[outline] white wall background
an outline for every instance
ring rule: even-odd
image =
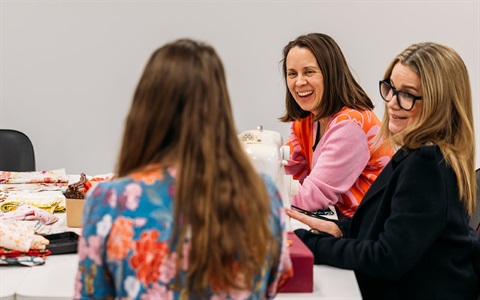
[[[322,32],[331,35],[339,44],[359,81],[377,106],[375,110],[379,116],[383,116],[383,104],[378,92],[378,82],[389,62],[406,47],[415,42],[432,41],[446,44],[456,49],[463,58],[470,72],[474,103],[477,147],[476,167],[480,167],[480,103],[480,0],[468,1],[230,1],[120,1],[75,1],[71,0],[51,1],[0,0],[0,128],[13,128],[25,132],[34,142],[38,170],[66,168],[67,173],[85,172],[92,175],[110,172],[114,169],[123,130],[123,123],[136,85],[147,59],[154,50],[166,42],[181,37],[192,37],[211,43],[217,50],[224,61],[238,132],[253,129],[261,123],[266,129],[279,131],[285,139],[288,134],[288,124],[280,123],[277,118],[284,112],[284,87],[280,65],[283,45],[301,34],[312,32]]]

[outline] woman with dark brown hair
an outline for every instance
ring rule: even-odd
[[[329,36],[318,32],[300,36],[287,44],[284,48],[283,70],[286,84],[286,111],[280,120],[284,122],[291,122],[291,133],[287,143],[291,148],[291,154],[285,171],[300,182],[297,194],[292,196],[290,200],[291,204],[308,211],[327,210],[329,205],[335,205],[341,217],[352,217],[366,192],[393,155],[392,148],[375,140],[382,124],[373,111],[374,105],[368,96],[354,78],[339,45]]]
[[[181,39],[165,45],[153,53],[139,81],[127,119],[117,169],[117,179],[97,185],[87,196],[79,254],[80,258],[76,288],[76,298],[110,298],[201,299],[222,297],[249,299],[270,298],[275,295],[278,285],[291,275],[291,264],[285,238],[285,217],[282,202],[274,184],[270,179],[256,173],[241,145],[235,129],[222,61],[212,47],[206,44],[188,39]]]

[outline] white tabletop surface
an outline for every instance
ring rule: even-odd
[[[76,254],[49,255],[46,262],[43,266],[27,267],[4,267],[0,268],[0,293],[1,299],[27,299],[31,300],[52,299],[72,299],[74,292],[74,285],[78,259]],[[350,271],[322,265],[323,266],[314,266],[314,289],[313,293],[281,293],[277,295],[276,299],[361,299],[361,295],[357,285],[354,273]]]
[[[4,266],[0,266],[0,299],[15,299],[15,293],[25,277],[27,276],[30,270],[30,267],[5,266]]]
[[[75,278],[78,264],[78,254],[62,254],[48,256],[45,265],[32,267],[24,279],[16,289],[16,299],[33,299],[37,300],[44,299],[73,299]]]
[[[31,300],[50,299],[73,299],[76,272],[78,264],[78,258],[77,254],[48,255],[44,265],[31,267],[21,266],[0,266],[0,299],[27,299]],[[277,295],[276,299],[361,299],[361,294],[353,271],[340,269],[323,265],[317,265],[313,267],[314,269],[314,289],[313,293],[281,293]],[[65,222],[65,214],[59,214],[59,222]],[[80,229],[65,227],[65,230],[70,230],[80,233]],[[299,223],[293,222],[292,227],[297,228],[302,226]]]

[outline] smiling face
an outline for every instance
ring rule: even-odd
[[[422,100],[416,101],[411,111],[406,111],[400,108],[398,104],[397,96],[394,96],[391,101],[387,103],[387,108],[389,116],[389,121],[388,128],[393,134],[397,134],[413,123],[419,115],[423,104]],[[421,82],[420,78],[410,67],[406,66],[399,62],[393,67],[390,79],[391,84],[397,91],[401,90],[409,93],[415,96],[422,96],[423,94]]]
[[[322,99],[324,91],[324,82],[322,73],[314,56],[309,49],[295,46],[289,52],[286,58],[286,63],[287,85],[291,94],[297,103],[303,110],[311,112],[315,115],[318,111],[316,109]]]

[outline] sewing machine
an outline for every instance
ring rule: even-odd
[[[290,149],[288,146],[284,146],[282,136],[277,132],[268,130],[264,130],[262,126],[258,126],[257,129],[243,132],[238,136],[257,171],[269,175],[275,182],[282,198],[285,207],[290,207],[290,196],[294,194],[291,176],[285,174],[285,167],[290,154]]]
[[[286,175],[284,166],[286,165],[290,154],[290,150],[289,146],[284,146],[282,137],[279,133],[274,131],[264,130],[262,126],[258,126],[256,130],[251,130],[240,133],[239,138],[257,171],[269,175],[275,182],[283,201],[284,207],[290,207],[290,197],[298,193],[299,182],[293,179],[291,175]],[[330,204],[328,210],[319,210],[314,213],[323,217],[334,219],[338,218],[335,207]],[[297,222],[297,228],[301,224]]]

